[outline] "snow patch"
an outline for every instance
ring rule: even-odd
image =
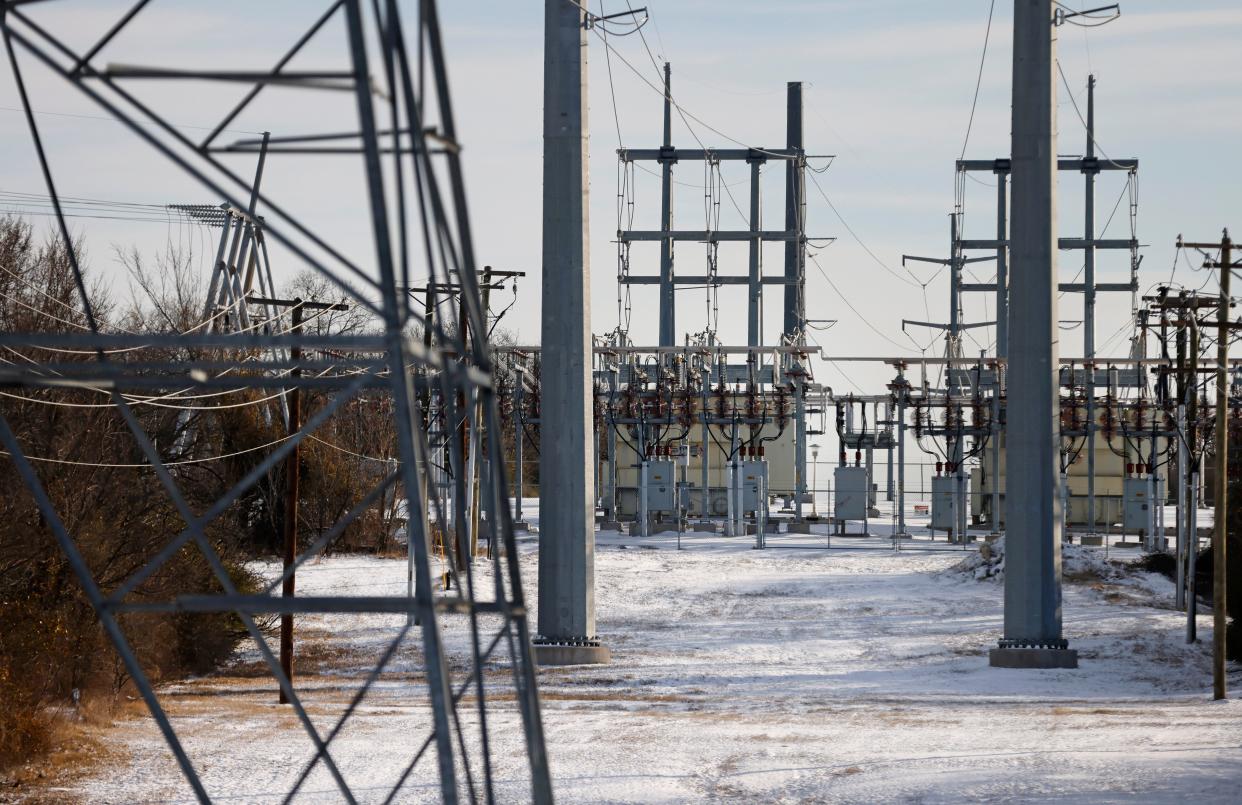
[[[1107,558],[1102,550],[1068,543],[1062,543],[1062,578],[1067,582],[1118,581],[1128,576],[1131,572],[1125,563]],[[978,580],[1003,578],[1005,566],[1005,536],[994,541],[981,543],[978,550],[945,570],[943,575],[972,578]]]

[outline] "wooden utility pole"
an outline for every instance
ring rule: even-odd
[[[1230,282],[1232,269],[1242,267],[1232,263],[1232,242],[1226,228],[1219,243],[1186,243],[1179,237],[1177,244],[1178,248],[1220,249],[1220,262],[1205,262],[1205,267],[1221,268],[1217,333],[1215,471],[1213,550],[1213,685],[1214,699],[1225,699],[1227,695],[1225,670],[1227,601],[1226,569],[1227,555],[1228,425],[1229,403],[1228,351],[1230,332]]]
[[[301,415],[301,392],[297,381],[303,375],[299,364],[302,357],[302,349],[295,345],[290,351],[292,385],[287,394],[288,419],[286,433],[293,445],[285,460],[285,486],[283,528],[283,569],[282,598],[295,597],[295,573],[290,570],[297,560],[297,524],[299,497],[299,479]],[[246,302],[273,307],[292,307],[290,334],[299,337],[302,333],[304,310],[349,310],[349,304],[308,302],[298,298],[291,300],[249,297]],[[281,615],[280,646],[280,662],[282,671],[291,684],[293,680],[293,615],[287,611]],[[279,703],[286,704],[289,700],[282,687],[279,693]]]
[[[467,499],[461,503],[467,509],[467,526],[470,534],[468,542],[462,536],[454,541],[454,555],[460,568],[477,554],[481,489],[480,478],[482,423],[481,401],[476,401],[473,413],[477,426],[472,437],[470,418],[465,409],[466,400],[459,394],[458,403],[460,421],[456,426],[461,429],[463,444],[463,458],[466,462],[465,474],[467,481],[465,492]],[[488,323],[491,290],[502,288],[504,279],[527,276],[523,271],[499,271],[488,265],[479,271],[482,309],[485,331],[480,337],[484,339],[490,338]],[[406,289],[411,293],[427,292],[428,296],[427,312],[429,324],[434,311],[432,295],[441,292],[457,293],[461,289],[459,283],[430,283],[425,287],[413,287]],[[463,300],[459,304],[459,322],[463,344],[468,344],[470,333],[467,311]],[[425,345],[430,346],[430,325],[424,332]]]
[[[482,397],[476,399],[474,408],[475,438],[471,445],[470,460],[470,480],[471,513],[469,554],[472,562],[478,551],[479,535],[481,486],[480,481],[480,465],[482,461]],[[492,266],[488,265],[483,268],[481,288],[482,323],[484,328],[483,339],[489,339],[488,322],[490,307],[490,294],[492,282]],[[495,524],[491,523],[493,532]]]
[[[289,571],[296,560],[297,550],[297,524],[299,497],[299,476],[300,442],[295,440],[293,447],[286,457],[285,468],[285,491],[283,527],[283,568],[286,573],[282,586],[282,597],[292,599],[295,595],[295,574]],[[301,348],[296,346],[291,349],[290,355],[293,366],[291,373],[294,385],[288,396],[288,416],[287,435],[292,439],[301,429],[300,387],[296,384],[301,375]],[[293,613],[286,612],[281,614],[280,661],[282,670],[292,686],[293,674]],[[302,334],[303,314],[303,301],[299,298],[294,301],[292,312],[292,332],[295,336]],[[279,693],[280,704],[288,704],[288,697],[283,686]]]

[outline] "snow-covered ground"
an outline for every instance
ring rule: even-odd
[[[612,664],[540,671],[547,745],[560,802],[958,802],[963,801],[1238,802],[1242,788],[1242,701],[1210,702],[1210,620],[1201,617],[1198,646],[1183,643],[1184,616],[1172,610],[1172,586],[1161,577],[1137,573],[1066,585],[1065,633],[1082,658],[1078,670],[1034,671],[991,669],[985,655],[1001,632],[1002,584],[958,565],[974,551],[924,544],[896,552],[887,538],[833,538],[792,535],[769,536],[768,551],[752,550],[752,539],[687,534],[679,551],[672,533],[644,539],[600,532],[596,562],[599,631],[614,655]],[[232,672],[164,689],[164,700],[213,797],[226,802],[276,802],[313,751],[308,740],[247,654]],[[412,646],[333,744],[333,755],[356,788],[381,802],[427,724]],[[385,615],[303,618],[303,687],[315,722],[330,725],[401,621]],[[114,738],[128,751],[129,763],[81,782],[80,794],[92,802],[190,802],[190,793],[149,718],[118,725]],[[298,577],[299,593],[394,594],[405,590],[403,561],[341,557],[309,565]],[[492,722],[503,802],[526,799],[517,715],[503,702]],[[437,800],[431,764],[424,764],[399,801]],[[338,801],[331,779],[317,770],[299,801]],[[537,537],[521,538],[524,577],[534,605]],[[1114,547],[1111,559],[1137,556]],[[462,637],[450,626],[450,644]]]

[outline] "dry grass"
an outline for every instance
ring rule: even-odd
[[[127,754],[107,739],[107,734],[116,722],[144,716],[148,713],[143,702],[124,696],[112,701],[101,697],[88,700],[79,710],[47,714],[47,751],[31,761],[11,767],[0,776],[0,803],[28,803],[32,805],[44,805],[85,802],[80,796],[69,790],[84,777],[94,773],[102,767],[119,765],[127,761]]]
[[[1103,707],[1091,708],[1058,706],[1051,709],[1051,713],[1056,716],[1079,715],[1085,715],[1089,716],[1100,715],[1115,715],[1122,716],[1133,715],[1132,711],[1112,708],[1101,708]]]

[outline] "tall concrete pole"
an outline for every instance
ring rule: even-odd
[[[673,187],[672,170],[676,160],[672,145],[672,122],[671,67],[667,61],[664,65],[664,107],[662,151],[660,159],[662,189],[661,212],[661,228],[667,232],[673,229]],[[676,322],[674,272],[674,242],[667,236],[660,241],[659,328],[659,346],[676,346]]]
[[[1098,168],[1095,164],[1094,111],[1094,99],[1095,77],[1091,74],[1088,81],[1087,122],[1087,140],[1083,171],[1085,178],[1084,202],[1085,206],[1084,237],[1086,244],[1084,254],[1084,350],[1087,400],[1086,413],[1086,427],[1088,475],[1087,529],[1092,533],[1096,526],[1096,469],[1095,408],[1095,313],[1096,309],[1095,234],[1095,181]]]
[[[805,243],[803,239],[804,166],[801,154],[803,147],[803,103],[801,82],[788,82],[787,87],[787,148],[798,152],[798,157],[786,161],[785,231],[798,232],[798,240],[785,241],[785,285],[783,334],[794,338],[795,343],[804,343],[805,323]]]
[[[761,282],[762,260],[762,243],[758,237],[761,227],[761,208],[760,177],[762,158],[749,159],[750,171],[750,187],[749,228],[753,235],[749,242],[748,279],[748,346],[756,347],[762,345],[762,287]]]
[[[1006,495],[1007,517],[1004,636],[990,655],[991,665],[1006,667],[1077,667],[1077,656],[1062,637],[1061,538],[1059,488],[1059,392],[1058,371],[1056,185],[1057,169],[1056,137],[1055,34],[1052,0],[1015,0],[1012,123],[1011,248],[1008,423],[1009,482]]]
[[[594,590],[594,506],[592,484],[593,401],[588,222],[587,33],[582,8],[562,0],[545,0],[543,252],[542,299],[540,473],[540,524],[537,661],[540,665],[608,662],[608,650],[600,645],[596,633]]]
[[[997,201],[997,239],[1000,244],[997,249],[996,330],[996,357],[1003,359],[1008,356],[1009,330],[1009,289],[1008,250],[1005,244],[1008,238],[1008,217],[1007,206],[1008,172],[996,171],[998,192]]]

